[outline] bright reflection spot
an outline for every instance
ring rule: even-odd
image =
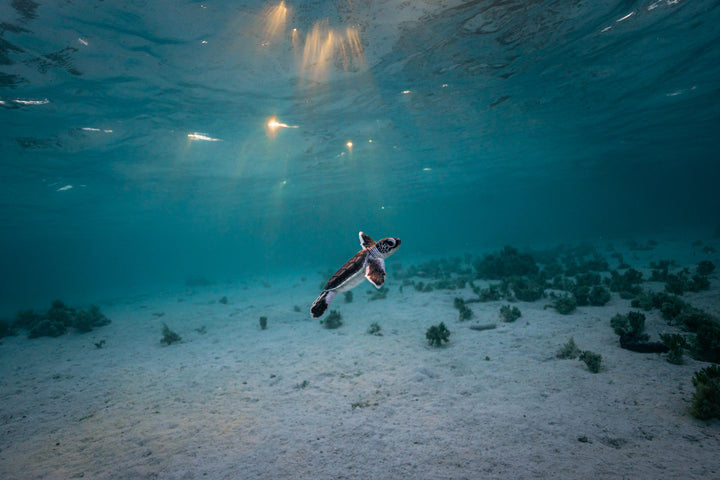
[[[634,15],[635,15],[635,11],[633,11],[628,14],[616,20],[615,22],[618,23],[622,22],[628,19]],[[604,33],[612,29],[614,27],[610,26],[607,26],[600,31],[600,33]]]
[[[78,38],[78,42],[85,46],[88,46],[89,44],[86,40],[82,38]]]
[[[213,142],[220,141],[219,139],[210,137],[206,135],[198,133],[187,134],[189,140],[194,141],[206,141]]]
[[[269,138],[274,139],[277,134],[277,131],[281,128],[291,128],[295,129],[300,127],[296,125],[290,125],[283,123],[277,121],[276,117],[271,117],[266,124],[266,131]]]
[[[284,33],[286,21],[288,13],[288,9],[285,5],[284,0],[277,5],[269,8],[265,13],[264,28],[262,36],[261,43],[264,47],[268,45]]]
[[[349,140],[346,144],[346,145],[348,149],[352,149],[353,147],[353,143],[350,141]]]
[[[363,49],[358,30],[352,26],[347,27],[345,32],[339,32],[328,26],[328,20],[315,23],[312,29],[306,36],[300,69],[301,75],[314,82],[321,82],[327,79],[331,67],[340,64],[345,71],[357,71],[365,62]]]
[[[412,92],[409,90],[405,90],[400,93],[407,95],[405,94],[409,94]]]
[[[46,98],[42,100],[24,100],[18,99],[12,100],[16,103],[22,105],[41,105],[45,104],[50,103],[48,99]]]
[[[93,127],[82,127],[81,130],[90,132],[94,132],[111,133],[114,131],[110,129],[101,129]]]
[[[688,89],[680,89],[666,94],[667,97],[671,97],[681,95],[688,93]],[[689,90],[691,91],[696,89],[697,88],[696,86],[692,86]]]
[[[429,172],[427,171],[432,171],[432,168],[428,167],[424,167],[426,168],[423,168],[423,171]]]
[[[61,192],[59,191],[65,191],[69,190],[73,188],[73,185],[65,185],[65,186],[59,188],[55,191]]]
[[[277,122],[277,120],[272,119],[274,120],[269,121],[268,124],[269,127],[274,129],[281,128],[298,128],[298,126],[291,126],[284,123]]]

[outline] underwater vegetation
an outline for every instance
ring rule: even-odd
[[[465,259],[458,257],[435,259],[405,268],[399,264],[395,264],[394,268],[397,272],[396,277],[404,280],[401,287],[412,285],[415,290],[421,292],[430,292],[437,289],[455,290],[464,288],[472,277],[472,269],[468,264],[472,257],[466,254]],[[418,277],[426,279],[425,281],[413,281],[409,279],[413,277]]]
[[[601,365],[602,357],[601,355],[590,351],[584,351],[580,353],[578,358],[585,363],[589,371],[593,373],[599,373]]]
[[[665,282],[667,278],[669,268],[674,265],[674,261],[670,260],[661,260],[659,261],[650,263],[651,273],[650,281],[657,282]]]
[[[690,332],[695,334],[695,338],[688,342],[690,355],[697,360],[720,363],[720,321],[711,315],[676,296],[663,292],[643,292],[635,298],[631,304],[635,308],[646,310],[658,309],[669,324],[679,326]]]
[[[556,355],[557,358],[562,359],[576,359],[576,358],[585,363],[589,371],[593,373],[599,373],[602,359],[601,355],[588,350],[582,351],[575,342],[573,337],[571,337],[568,342],[566,342]]]
[[[443,258],[430,260],[419,264],[404,268],[399,264],[394,265],[394,269],[398,278],[405,278],[416,277],[437,279],[450,278],[454,275],[459,275],[469,277],[473,271],[466,263],[470,262],[471,256],[466,254],[465,259],[459,257]]]
[[[162,336],[160,342],[169,345],[173,343],[180,342],[182,339],[180,335],[170,329],[167,324],[163,321]]]
[[[342,325],[341,314],[336,310],[331,310],[327,317],[319,321],[325,328],[330,329],[334,329],[338,328]]]
[[[601,286],[593,286],[590,291],[588,297],[588,301],[589,305],[594,306],[603,306],[607,304],[611,299],[611,295],[608,290]]]
[[[348,291],[344,293],[344,299],[345,303],[352,303],[353,299],[353,293],[352,291]]]
[[[428,328],[426,332],[426,338],[430,346],[439,347],[443,345],[443,342],[448,342],[451,333],[445,326],[444,322],[442,322],[438,325],[435,325]]]
[[[559,314],[567,315],[575,311],[577,307],[577,301],[574,296],[571,294],[567,295],[557,296],[553,302],[550,306],[556,310]]]
[[[625,315],[617,314],[611,320],[611,325],[619,338],[621,348],[641,353],[667,353],[669,348],[664,342],[650,342],[648,335],[644,333],[646,316],[639,312],[632,311]]]
[[[512,294],[518,301],[533,302],[539,300],[543,296],[546,285],[543,279],[535,275],[528,277],[519,277],[515,276],[503,279],[500,285],[500,290],[505,293],[505,298],[512,299]]]
[[[611,271],[611,276],[607,282],[611,292],[619,292],[621,298],[628,299],[634,298],[641,290],[640,284],[642,281],[643,277],[642,273],[632,268],[630,268],[621,274],[616,270]]]
[[[551,288],[565,291],[575,297],[578,306],[591,305],[603,306],[612,298],[607,288],[611,283],[609,278],[603,279],[599,272],[609,272],[608,262],[593,246],[585,245],[574,247],[563,246],[548,250],[533,252],[521,252],[518,248],[508,245],[498,252],[479,257],[465,255],[464,260],[458,257],[427,262],[405,269],[398,267],[404,286],[413,286],[416,291],[429,292],[438,289],[461,289],[469,285],[477,297],[464,302],[517,301],[534,302],[544,298],[546,289]],[[615,285],[619,288],[619,282],[632,280],[633,272],[622,274],[616,273]],[[473,280],[485,280],[498,282],[482,286],[476,285]],[[409,280],[413,275],[433,280],[417,281]],[[457,307],[463,316],[463,311]]]
[[[660,334],[661,340],[668,349],[667,360],[670,363],[678,365],[683,364],[683,357],[684,349],[688,347],[688,343],[685,337],[679,334]]]
[[[663,342],[650,342],[644,331],[644,316],[639,312],[616,316],[610,323],[619,334],[621,347],[638,352],[668,352],[668,362],[682,362],[682,355],[687,351],[697,360],[720,362],[720,322],[708,314],[690,306],[677,296],[688,291],[697,291],[710,288],[708,276],[715,271],[715,265],[707,260],[699,262],[694,269],[676,269],[672,260],[651,261],[652,274],[649,279],[644,278],[642,273],[626,263],[621,255],[608,246],[609,255],[618,261],[617,269],[611,270],[607,259],[593,245],[559,246],[551,249],[525,252],[508,245],[499,251],[480,257],[470,255],[427,262],[405,269],[398,267],[404,286],[412,285],[416,291],[427,292],[436,289],[455,289],[469,286],[476,297],[469,298],[456,297],[453,304],[458,311],[459,321],[465,321],[475,316],[469,306],[472,302],[515,301],[535,302],[549,295],[552,299],[551,307],[561,314],[567,315],[584,306],[604,306],[613,299],[612,291],[622,298],[632,300],[633,307],[645,310],[659,309],[670,325],[678,325],[695,334],[694,337],[663,337]],[[646,293],[641,286],[646,280],[666,283],[665,293]],[[630,241],[631,250],[652,250],[658,245],[655,241],[641,243]],[[501,313],[502,318],[512,318],[513,307],[508,304]],[[423,277],[423,281],[411,281],[412,276]],[[479,280],[492,283],[479,284]]]
[[[634,308],[639,308],[646,311],[657,309],[661,311],[664,318],[668,320],[673,319],[690,306],[686,302],[677,296],[662,292],[655,292],[643,291],[632,300],[631,305]]]
[[[706,260],[698,263],[695,268],[695,274],[692,274],[688,268],[684,268],[674,273],[669,273],[669,268],[674,265],[674,261],[662,260],[658,262],[651,262],[650,266],[652,270],[650,281],[664,282],[666,292],[677,295],[683,295],[686,291],[695,292],[709,289],[710,285],[708,277],[715,269],[715,265],[711,262]]]
[[[475,274],[476,278],[481,279],[498,280],[513,276],[535,275],[539,270],[532,255],[527,253],[520,253],[518,249],[511,246],[505,246],[503,250],[497,254],[490,254],[474,262]]]
[[[611,254],[611,257],[617,259],[618,263],[617,269],[625,269],[630,268],[630,265],[625,262],[623,257],[622,254],[618,253],[619,252],[615,252]]]
[[[720,366],[716,364],[706,367],[695,373],[692,379],[692,383],[696,387],[696,391],[693,395],[691,403],[690,412],[694,417],[704,420],[714,418],[720,418]]]
[[[543,297],[546,286],[546,282],[538,276],[528,277],[523,277],[513,276],[502,279],[499,284],[492,284],[485,288],[477,287],[474,283],[470,282],[471,288],[478,298],[473,301],[482,302],[487,302],[500,300],[533,302],[538,300]]]
[[[502,317],[503,321],[508,323],[513,322],[522,316],[521,311],[517,307],[509,305],[505,305],[500,308],[500,316]]]
[[[698,263],[696,270],[696,275],[706,276],[710,275],[715,269],[715,265],[710,261],[705,260]]]
[[[471,282],[470,284],[471,288],[478,298],[477,299],[478,302],[488,302],[501,300],[503,297],[499,289],[499,285],[491,285],[486,288],[481,288],[476,286]]]
[[[459,297],[454,298],[454,306],[459,312],[459,321],[464,321],[468,320],[473,317],[473,313],[470,308],[466,306],[465,301]]]
[[[639,312],[632,311],[625,315],[619,314],[612,317],[611,321],[611,325],[615,332],[621,339],[621,344],[623,339],[639,341],[645,341],[649,339],[648,335],[644,333],[646,316]]]
[[[47,312],[43,314],[28,310],[18,312],[9,331],[28,330],[28,338],[35,338],[43,336],[57,337],[66,333],[70,327],[81,333],[86,333],[92,331],[96,327],[107,325],[112,322],[100,310],[97,306],[92,305],[88,310],[77,309],[69,307],[60,300],[54,300]]]
[[[699,262],[695,268],[695,274],[691,274],[690,270],[686,268],[681,269],[675,273],[669,273],[669,268],[674,265],[674,262],[667,260],[662,260],[658,262],[651,262],[650,267],[653,269],[651,274],[650,281],[665,282],[665,291],[671,294],[682,295],[686,292],[697,292],[709,289],[710,285],[708,277],[715,269],[715,265],[711,262],[706,260]]]
[[[560,246],[547,250],[534,252],[533,256],[537,262],[544,265],[542,272],[548,279],[559,275],[564,275],[568,277],[573,277],[593,272],[603,272],[609,270],[609,266],[604,257],[600,254],[595,246],[587,244],[583,244],[575,246]]]
[[[705,276],[696,274],[691,277],[689,276],[689,272],[685,269],[675,274],[668,274],[665,281],[665,290],[669,293],[679,295],[683,295],[686,291],[697,292],[704,290],[708,290],[710,286],[709,279]]]
[[[610,279],[604,279],[599,272],[609,271],[608,262],[590,245],[581,245],[576,247],[563,247],[530,253],[520,253],[518,249],[509,246],[497,254],[489,255],[474,263],[477,278],[500,280],[500,284],[495,284],[483,289],[477,288],[474,284],[470,285],[480,301],[493,301],[501,299],[533,302],[543,298],[548,288],[564,291],[575,299],[576,306],[584,306],[588,305],[601,306],[610,301],[611,295],[606,286],[610,284]],[[571,307],[572,300],[558,302],[559,309],[566,311]],[[625,277],[616,273],[619,278]]]
[[[577,302],[577,306],[603,306],[609,302],[611,298],[611,294],[602,284],[602,278],[598,273],[583,273],[575,277],[575,281],[569,280],[562,284],[562,279],[553,280],[557,288],[563,289],[569,291],[575,298]]]
[[[260,316],[259,319],[259,325],[261,329],[261,330],[265,330],[267,327],[267,320],[268,320],[266,316]]]
[[[568,342],[566,342],[556,355],[559,359],[575,359],[580,355],[581,351],[576,344],[573,337],[571,337]]]
[[[83,333],[92,331],[94,327],[103,326],[109,324],[110,320],[101,313],[99,307],[93,305],[87,310],[76,310],[76,315],[71,325],[79,331]]]
[[[368,328],[367,333],[371,335],[382,336],[381,329],[380,325],[376,322],[372,322]]]

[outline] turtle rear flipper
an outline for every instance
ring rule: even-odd
[[[313,318],[318,318],[322,316],[328,308],[330,303],[336,294],[336,292],[332,291],[324,291],[313,303],[311,309],[311,314]]]

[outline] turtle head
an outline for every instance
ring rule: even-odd
[[[375,245],[377,249],[383,256],[385,258],[389,256],[394,253],[401,244],[401,239],[394,237],[389,237],[379,240]]]

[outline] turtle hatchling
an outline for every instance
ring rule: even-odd
[[[402,241],[398,238],[390,237],[384,238],[376,242],[369,236],[359,231],[359,236],[362,249],[348,261],[329,279],[320,295],[313,303],[311,310],[312,318],[318,318],[322,316],[337,293],[348,291],[361,283],[366,278],[378,289],[382,287],[386,276],[384,259],[388,257],[396,251]]]

